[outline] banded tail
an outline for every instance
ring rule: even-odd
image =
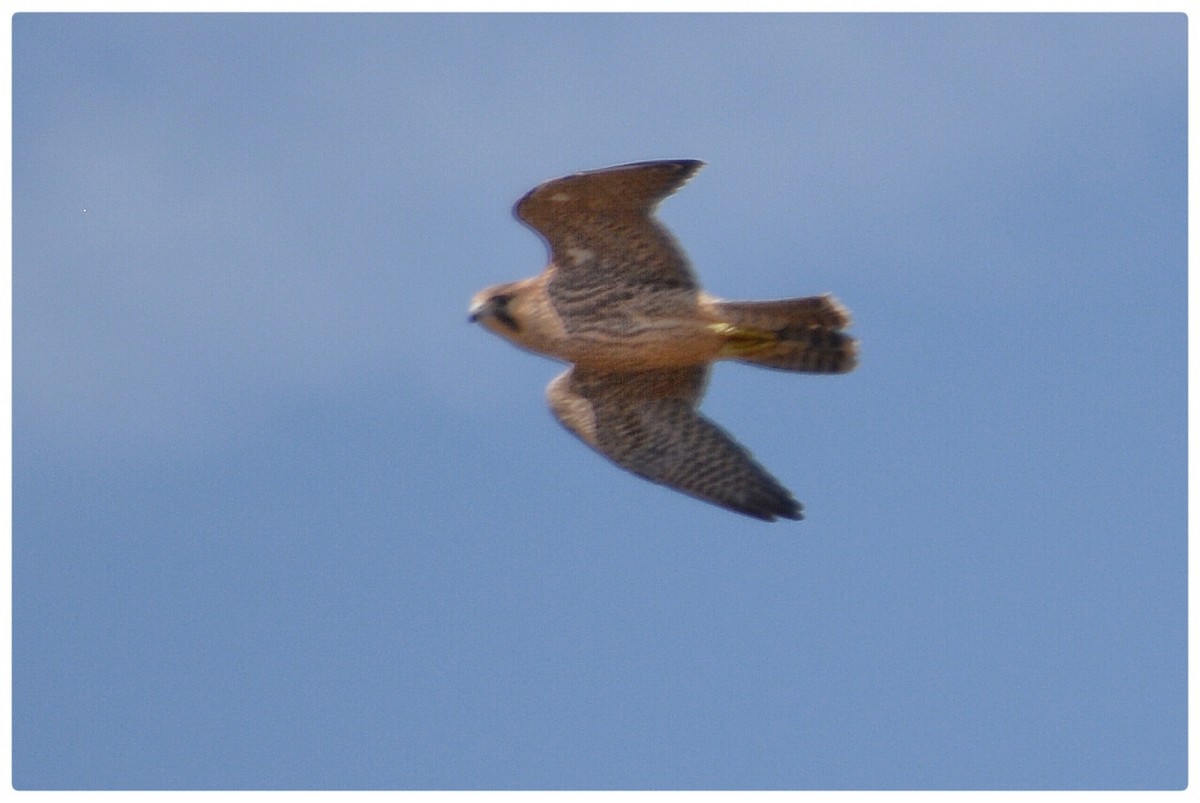
[[[723,322],[711,327],[726,336],[728,341],[720,354],[748,363],[780,370],[819,373],[846,373],[857,365],[857,341],[840,330],[851,324],[849,312],[830,295],[772,301],[753,301],[749,302],[721,301],[715,305]]]

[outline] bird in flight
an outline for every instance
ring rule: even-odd
[[[515,204],[515,216],[547,240],[551,260],[540,275],[482,290],[471,300],[469,318],[522,348],[570,363],[570,367],[547,386],[547,398],[555,417],[571,432],[620,467],[649,480],[730,510],[768,521],[802,518],[802,505],[731,436],[697,411],[714,360],[726,359],[794,372],[844,373],[856,366],[857,342],[841,330],[851,325],[848,311],[830,295],[769,301],[727,301],[703,292],[673,236],[654,218],[654,209],[704,165],[695,159],[631,163],[557,178],[537,186]]]

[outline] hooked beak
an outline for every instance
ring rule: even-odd
[[[508,296],[497,296],[493,295],[474,300],[468,310],[468,322],[475,322],[483,318],[494,319],[508,329],[515,333],[520,331],[520,325],[508,310]]]

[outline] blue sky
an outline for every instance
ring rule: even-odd
[[[19,788],[1176,788],[1186,785],[1186,28],[1185,16],[111,16],[22,14],[13,19],[13,784]],[[854,313],[862,365],[847,377],[801,376],[720,364],[703,407],[806,503],[806,521],[762,524],[672,493],[616,470],[559,428],[542,397],[559,365],[517,350],[465,320],[473,291],[540,271],[545,247],[509,215],[512,202],[540,180],[583,169],[666,156],[702,159],[709,165],[660,209],[711,293],[751,299],[834,292]]]

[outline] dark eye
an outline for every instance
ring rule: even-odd
[[[520,331],[520,327],[516,320],[508,311],[508,306],[513,297],[511,294],[497,294],[491,298],[492,315],[499,321],[514,332]]]

